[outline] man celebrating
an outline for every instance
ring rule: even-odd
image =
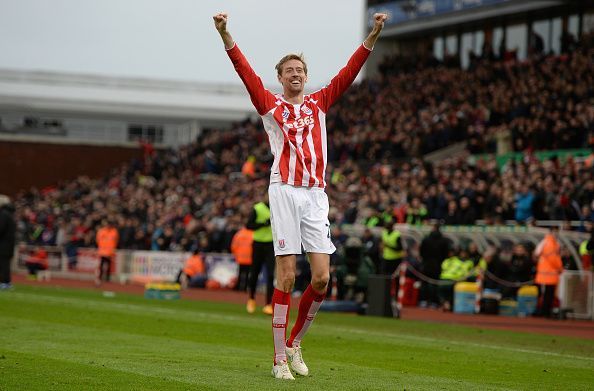
[[[300,346],[301,341],[312,322],[324,298],[329,278],[329,257],[335,250],[330,237],[328,198],[324,190],[326,182],[324,177],[327,163],[327,136],[325,118],[330,107],[352,83],[365,62],[379,36],[388,15],[374,14],[374,27],[364,42],[327,86],[309,95],[304,95],[304,87],[307,80],[307,65],[301,55],[289,54],[283,57],[276,66],[278,80],[282,85],[283,93],[276,95],[267,90],[234,41],[227,29],[227,13],[219,13],[213,17],[215,26],[221,37],[228,54],[237,72],[244,84],[257,111],[262,118],[274,159],[271,169],[269,195],[272,230],[276,260],[277,285],[272,297],[273,313],[272,325],[274,346],[274,360],[272,373],[275,378],[295,380],[286,361],[288,357],[292,368],[298,375],[307,376],[309,371],[302,358]],[[300,254],[302,246],[308,254],[312,275],[311,282],[303,294],[299,306],[298,317],[287,341],[286,336],[291,292],[295,281],[296,263],[296,254]]]

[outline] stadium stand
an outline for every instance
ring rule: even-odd
[[[554,158],[541,162],[533,156],[533,150],[586,147],[594,130],[593,90],[592,76],[592,35],[587,35],[573,52],[557,56],[536,57],[520,62],[484,58],[468,71],[436,64],[415,71],[396,73],[397,64],[392,57],[382,63],[382,76],[376,80],[368,80],[353,88],[329,114],[329,127],[334,131],[329,141],[331,220],[337,224],[365,223],[374,215],[387,213],[399,222],[411,222],[414,208],[427,210],[413,221],[442,218],[447,224],[472,224],[480,219],[489,222],[509,220],[590,220],[593,214],[594,184],[591,161]],[[235,125],[231,131],[206,130],[196,142],[176,150],[153,152],[140,161],[122,166],[107,177],[99,180],[83,178],[42,191],[32,189],[17,200],[18,219],[22,240],[32,244],[56,244],[61,228],[85,232],[83,243],[91,246],[95,228],[103,217],[116,217],[123,232],[121,248],[189,250],[197,243],[196,232],[209,237],[209,251],[227,251],[232,235],[246,219],[246,207],[257,197],[255,190],[263,190],[271,157],[261,124],[248,120]],[[451,158],[432,164],[424,162],[420,155],[458,140],[468,139],[468,151],[475,152],[493,151],[492,144],[501,132],[511,132],[513,149],[525,152],[523,161],[512,162],[500,170],[493,157],[470,164],[465,158]],[[255,182],[247,181],[241,174],[242,167],[251,155],[256,158]],[[413,158],[401,164],[392,164],[395,158]],[[71,227],[73,221],[80,221],[81,227]]]
[[[516,293],[520,285],[532,283],[536,271],[529,255],[542,236],[542,231],[521,231],[531,226],[564,223],[563,229],[582,232],[581,236],[564,238],[562,255],[566,271],[588,267],[576,262],[576,250],[594,221],[594,155],[587,149],[594,147],[594,32],[575,39],[569,34],[563,34],[560,53],[545,53],[535,37],[525,59],[518,60],[515,50],[500,49],[497,55],[488,43],[480,53],[471,53],[468,67],[461,67],[460,57],[444,55],[442,61],[428,54],[410,56],[388,55],[378,65],[378,74],[352,87],[328,114],[328,189],[333,240],[338,250],[331,259],[334,283],[332,296],[340,299],[365,294],[368,276],[376,270],[380,262],[379,237],[382,228],[399,222],[408,246],[406,277],[424,282],[420,300],[427,302],[427,285],[444,285],[425,277],[418,245],[428,232],[428,223],[438,221],[449,226],[450,258],[472,263],[472,272],[462,279],[474,281],[478,274],[474,272],[484,258],[485,287],[498,288],[508,296]],[[36,246],[55,246],[74,259],[79,248],[95,247],[95,233],[104,218],[116,220],[120,235],[119,249],[129,250],[228,252],[233,235],[245,224],[252,205],[266,189],[272,156],[261,123],[248,118],[227,129],[204,129],[194,142],[176,149],[154,149],[145,143],[144,158],[128,162],[101,179],[82,177],[50,187],[22,192],[15,201],[20,242]],[[466,152],[434,161],[427,160],[425,155],[462,142]],[[61,123],[26,123],[29,129],[62,129]],[[506,241],[490,234],[501,229],[514,238]],[[475,228],[485,229],[479,240],[468,239]],[[520,231],[505,231],[503,226],[512,222]],[[566,153],[566,149],[581,149],[581,153]]]

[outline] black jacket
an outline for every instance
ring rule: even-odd
[[[441,270],[441,263],[448,257],[449,243],[447,239],[438,231],[432,231],[428,236],[423,239],[420,248],[420,253],[422,260],[424,272],[430,276],[434,277],[438,276]]]
[[[11,204],[0,207],[0,258],[6,258],[11,259],[14,254],[16,230],[16,224],[13,216],[14,210]]]

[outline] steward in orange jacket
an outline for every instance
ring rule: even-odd
[[[43,249],[39,249],[32,254],[29,259],[26,260],[25,264],[29,272],[29,276],[36,279],[38,271],[47,270],[49,266],[48,255],[47,251]]]
[[[113,225],[111,221],[104,220],[101,228],[97,231],[96,240],[98,250],[98,254],[100,257],[100,263],[96,283],[99,284],[102,280],[109,281],[111,272],[112,270],[119,238],[119,234],[117,230]]]
[[[207,277],[206,270],[203,259],[198,250],[195,250],[192,255],[185,262],[184,267],[180,271],[177,277],[176,281],[181,284],[184,289],[188,287],[198,287],[202,288],[206,286]]]
[[[231,245],[231,251],[235,258],[236,262],[240,265],[246,265],[248,266],[252,264],[252,251],[253,235],[253,231],[248,229],[244,227],[235,233],[232,240]]]
[[[199,274],[204,274],[205,270],[204,263],[200,254],[194,253],[191,257],[187,259],[184,266],[183,271],[189,278],[191,278]]]
[[[557,285],[559,282],[559,276],[563,269],[562,260],[560,254],[560,246],[554,234],[548,233],[536,248],[535,253],[538,257],[537,270],[535,280],[535,284],[548,285]]]
[[[546,235],[535,250],[535,254],[538,259],[535,283],[540,285],[539,289],[540,303],[540,308],[538,312],[541,316],[550,317],[556,290],[559,280],[559,276],[563,270],[563,266],[560,254],[560,246],[556,237],[558,229],[553,226],[550,233]]]
[[[235,259],[239,266],[239,270],[235,290],[246,291],[249,273],[252,262],[252,257],[253,231],[244,227],[237,232],[234,236],[231,243],[231,251],[235,258]]]

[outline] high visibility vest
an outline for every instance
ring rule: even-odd
[[[475,276],[480,274],[481,272],[485,272],[487,268],[487,263],[485,259],[484,258],[480,258],[479,262],[475,265],[474,264],[473,273]],[[471,260],[469,260],[469,262],[474,262]]]
[[[560,255],[560,248],[559,244],[553,235],[547,234],[539,246],[543,245],[540,251],[535,280],[535,284],[552,285],[557,285],[559,281],[559,276],[563,269],[562,261]]]
[[[452,280],[457,281],[463,279],[469,275],[474,266],[472,260],[463,261],[457,256],[453,256],[446,259],[442,262],[441,269],[441,273],[440,278],[443,280]]]
[[[402,259],[404,256],[404,250],[397,250],[393,249],[396,248],[398,239],[401,235],[399,231],[395,230],[391,231],[384,229],[382,233],[382,241],[384,245],[383,248],[383,252],[382,257],[386,260],[394,261]]]
[[[252,265],[252,251],[253,235],[253,231],[246,228],[241,228],[234,236],[231,243],[231,251],[235,258],[236,262],[240,265]]]
[[[270,209],[264,202],[260,202],[256,204],[255,203],[254,208],[256,212],[256,224],[263,224],[268,222],[268,225],[255,230],[253,233],[253,242],[264,242],[268,243],[273,241],[272,230],[270,224]]]
[[[380,221],[380,218],[376,216],[371,216],[367,221],[365,224],[368,228],[372,228],[378,225]]]
[[[582,264],[582,268],[585,270],[590,270],[592,263],[592,252],[587,249],[589,242],[587,239],[580,244],[579,248],[579,252]]]
[[[199,274],[204,274],[205,270],[204,265],[202,258],[199,254],[195,254],[186,260],[183,271],[186,274],[191,277],[193,277]]]
[[[110,227],[103,227],[97,232],[96,237],[96,241],[98,249],[98,254],[103,257],[112,257],[115,253],[117,246],[119,238],[118,232],[116,228]]]
[[[582,242],[579,247],[579,252],[580,256],[589,255],[589,250],[588,252],[587,246],[589,242],[590,241],[586,240]]]
[[[253,177],[255,174],[255,165],[253,161],[249,160],[248,160],[243,164],[242,169],[242,174],[246,175],[244,176]]]
[[[421,220],[425,219],[428,213],[427,209],[423,206],[421,206],[417,211],[417,215],[416,217],[414,211],[412,208],[408,208],[407,212],[406,221],[407,224],[413,224],[414,220],[418,217],[419,221],[416,221],[416,224],[420,225],[421,224]]]

